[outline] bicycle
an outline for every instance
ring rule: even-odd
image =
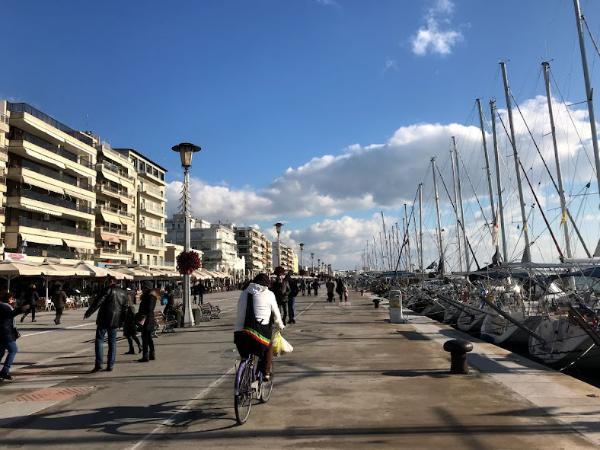
[[[252,405],[252,401],[255,397],[261,403],[266,403],[270,398],[273,388],[273,382],[272,377],[267,381],[264,380],[262,372],[258,368],[258,357],[255,355],[251,355],[246,358],[242,359],[236,371],[234,390],[234,402],[236,419],[239,425],[245,423],[249,417]]]

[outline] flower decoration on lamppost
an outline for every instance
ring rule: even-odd
[[[281,256],[280,237],[281,229],[284,223],[278,222],[274,224],[276,230],[277,236],[277,266],[281,266]]]
[[[299,245],[300,251],[300,262],[299,273],[301,274],[303,270],[302,271],[303,261],[303,253],[304,243],[300,243]]]
[[[191,238],[190,219],[190,207],[189,203],[190,199],[189,190],[189,170],[191,166],[193,154],[202,150],[199,146],[189,143],[181,143],[172,147],[173,151],[179,153],[181,159],[181,163],[184,170],[183,197],[182,205],[185,223],[185,230],[184,254],[190,253],[190,242]],[[194,264],[184,267],[183,280],[183,300],[184,326],[194,326],[194,321],[191,303],[190,269]],[[182,261],[188,259],[183,257]]]

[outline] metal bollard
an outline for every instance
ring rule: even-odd
[[[472,343],[463,339],[455,339],[444,342],[443,349],[451,354],[451,363],[450,374],[468,374],[469,370],[467,362],[467,353],[472,351],[473,347]]]

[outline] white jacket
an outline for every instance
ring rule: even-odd
[[[275,323],[282,330],[284,327],[274,293],[264,286],[255,283],[251,283],[241,294],[238,301],[237,314],[234,331],[241,331],[244,327],[248,293],[253,294],[254,313],[257,321],[263,324],[268,324],[272,312],[274,315]]]

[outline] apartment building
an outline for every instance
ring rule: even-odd
[[[25,254],[27,259],[40,260],[49,257],[68,259],[91,259],[95,246],[94,238],[96,193],[94,187],[96,180],[96,150],[93,138],[62,123],[43,112],[25,103],[2,102],[0,112],[3,117],[1,121],[0,146],[8,140],[8,169],[6,173],[6,184],[2,183],[1,192],[6,192],[4,230],[5,254],[18,253]],[[0,159],[6,159],[4,154]]]
[[[281,243],[278,244],[276,240],[272,244],[273,251],[272,254],[272,263],[275,268],[278,264],[287,271],[292,271],[296,274],[298,271],[298,259],[295,252],[294,252],[293,248]],[[279,258],[279,254],[281,255]]]
[[[137,178],[136,169],[132,160],[125,155],[111,148],[109,144],[100,141],[96,138],[97,157],[96,210],[96,219],[95,236],[96,246],[94,258],[98,265],[130,264],[133,260],[134,240],[136,225],[135,207]]]
[[[5,212],[6,175],[8,159],[8,151],[7,149],[8,143],[9,123],[7,107],[7,102],[3,100],[0,100],[0,237],[0,249],[4,250],[4,242],[3,238],[4,234]]]
[[[237,243],[238,255],[245,258],[246,274],[246,278],[252,278],[262,272],[268,273],[272,272],[272,246],[270,241],[258,229],[251,227],[234,227],[235,237]]]
[[[134,149],[128,148],[117,148],[116,151],[125,156],[131,161],[137,174],[134,199],[135,207],[135,223],[137,227],[133,237],[133,262],[141,265],[154,266],[165,266],[165,248],[166,190],[165,175],[167,170]]]

